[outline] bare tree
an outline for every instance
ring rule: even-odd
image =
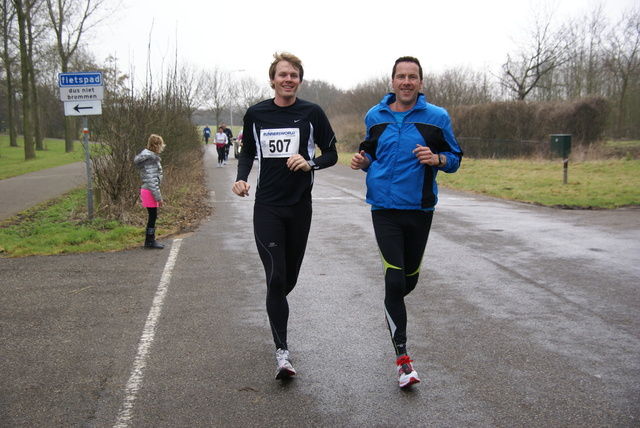
[[[340,104],[339,108],[341,112],[349,112],[353,113],[357,112],[359,116],[364,117],[365,113],[373,106],[379,103],[385,94],[391,91],[391,76],[386,74],[376,78],[372,78],[358,85],[353,89],[349,90]]]
[[[254,77],[244,76],[234,83],[233,88],[233,96],[237,106],[245,110],[251,106],[262,100],[269,98],[270,92],[268,84],[258,82]]]
[[[623,135],[623,126],[626,109],[625,107],[628,91],[632,83],[638,80],[640,73],[640,10],[633,9],[626,12],[620,23],[614,27],[611,33],[607,50],[606,66],[614,78],[617,99],[618,111],[618,116],[616,124],[616,133],[619,138]]]
[[[32,98],[32,114],[35,146],[36,150],[44,150],[44,136],[41,121],[41,115],[40,98],[38,88],[39,78],[38,80],[39,69],[36,65],[36,59],[41,56],[40,42],[46,37],[48,27],[43,25],[42,8],[43,2],[40,0],[33,2],[33,7],[27,17],[27,33],[29,69],[29,84],[31,89],[30,93]]]
[[[448,109],[463,105],[470,105],[484,103],[493,101],[494,92],[487,73],[477,72],[467,68],[448,69],[438,75],[429,75],[425,76],[424,90],[428,101]]]
[[[232,127],[236,123],[241,123],[244,114],[249,107],[265,99],[269,98],[270,92],[266,83],[259,83],[255,78],[247,76],[242,76],[241,78],[232,80],[228,86],[229,92],[229,106],[231,123]],[[234,123],[234,118],[238,119]]]
[[[69,66],[70,60],[76,52],[83,36],[86,32],[99,23],[101,19],[98,15],[98,13],[107,0],[46,0],[49,18],[56,37],[56,42],[60,63],[61,70],[64,74],[69,71]],[[65,152],[73,152],[74,146],[73,126],[69,117],[65,117]]]
[[[30,51],[28,41],[28,24],[30,21],[29,17],[35,7],[37,0],[11,0],[14,6],[16,11],[18,23],[18,35],[20,54],[23,115],[23,128],[24,142],[25,160],[27,160],[35,158],[35,150],[33,138],[33,118],[32,111],[33,107],[30,82],[30,74],[32,70],[30,66],[31,62],[29,55]]]
[[[103,66],[104,80],[110,83],[105,89],[105,100],[107,100],[111,97],[116,97],[118,96],[123,97],[129,95],[129,96],[133,95],[133,90],[128,85],[130,82],[130,76],[119,69],[118,59],[110,54],[105,60]]]
[[[202,78],[200,78],[201,72],[188,65],[182,65],[174,75],[174,90],[176,98],[180,100],[189,117],[200,107],[205,103],[204,94],[204,83]]]
[[[518,52],[513,56],[508,53],[506,63],[502,65],[503,73],[500,77],[500,84],[518,100],[524,100],[535,89],[539,86],[543,78],[548,75],[567,60],[567,48],[566,28],[562,26],[556,31],[553,30],[552,18],[553,14],[542,11],[533,13],[534,20],[530,35],[530,40],[521,45]]]
[[[210,71],[203,73],[202,78],[203,80],[202,85],[204,97],[204,106],[209,110],[213,112],[215,116],[216,124],[220,125],[220,117],[223,110],[229,103],[230,99],[230,94],[228,89],[228,85],[230,80],[229,73],[221,70],[221,69],[217,67]]]
[[[15,48],[16,41],[13,39],[16,12],[12,2],[8,0],[2,0],[0,3],[1,10],[0,23],[0,36],[2,40],[3,49],[0,55],[5,70],[6,78],[7,102],[7,125],[9,133],[10,147],[18,147],[16,125],[16,113],[15,109],[16,101],[14,84],[13,80],[14,68],[17,64],[17,56]]]
[[[340,103],[340,99],[343,95],[342,91],[338,89],[335,85],[329,83],[321,80],[305,80],[298,93],[300,98],[313,102],[321,106],[328,116],[330,117],[334,115],[337,107]]]
[[[604,6],[602,4],[595,7],[591,14],[579,17],[571,22],[567,35],[573,42],[572,51],[568,57],[568,61],[558,70],[563,86],[563,91],[561,95],[569,99],[589,95],[602,94],[602,86],[603,40],[607,27],[607,21],[604,10]]]

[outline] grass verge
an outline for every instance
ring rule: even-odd
[[[439,174],[438,179],[440,185],[454,189],[524,202],[551,206],[577,208],[615,208],[632,205],[640,205],[640,160],[629,159],[577,162],[568,164],[568,184],[563,184],[563,169],[561,161],[507,160],[486,160],[464,159],[461,169],[455,174]],[[129,217],[136,219],[133,224],[100,218],[98,212],[94,221],[88,221],[86,213],[86,189],[78,189],[60,198],[21,213],[17,216],[0,223],[0,255],[6,257],[116,251],[143,246],[144,229],[142,224],[146,218],[146,211],[138,206]],[[194,230],[210,213],[208,202],[208,191],[204,185],[204,178],[195,178],[199,183],[189,183],[176,190],[170,199],[172,203],[162,209],[157,226],[158,237],[162,239],[175,234]],[[340,153],[340,164],[349,165],[352,153]]]
[[[640,160],[609,160],[568,163],[566,185],[563,179],[563,161],[487,160],[464,159],[460,170],[454,174],[438,174],[439,184],[456,189],[523,202],[564,208],[599,209],[608,209],[636,205],[640,205]]]
[[[563,184],[563,164],[561,160],[553,161],[521,160],[481,160],[464,158],[460,169],[454,174],[438,173],[439,185],[459,190],[528,203],[567,208],[609,209],[635,205],[640,205],[640,159],[616,159],[597,161],[569,162],[567,184]],[[340,163],[348,165],[353,154],[342,153],[340,157]]]
[[[0,223],[0,257],[22,257],[26,256],[118,251],[135,248],[142,248],[144,241],[144,227],[147,216],[146,210],[138,204],[127,216],[131,220],[127,223],[113,219],[101,218],[97,212],[93,220],[89,220],[87,212],[86,189],[80,188],[70,192],[63,196],[25,211]],[[170,204],[166,204],[161,210],[156,226],[157,239],[161,240],[174,235],[192,231],[211,214],[211,208],[208,202],[208,191],[202,182],[176,189],[172,195]]]
[[[81,161],[85,159],[83,145],[79,142],[74,143],[75,152],[65,153],[65,140],[58,140],[48,139],[44,140],[44,146],[45,150],[36,151],[36,158],[25,161],[24,154],[23,139],[18,139],[19,147],[9,147],[9,137],[6,135],[0,135],[0,179],[8,178],[28,173]]]
[[[77,189],[62,197],[25,211],[14,217],[0,224],[0,253],[6,256],[16,257],[36,255],[49,255],[69,253],[104,252],[120,250],[132,247],[141,243],[142,232],[140,227],[122,224],[117,221],[97,218],[90,222],[86,217],[78,214],[86,211],[86,189]]]

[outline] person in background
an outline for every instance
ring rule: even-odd
[[[155,226],[158,214],[158,209],[164,204],[160,188],[162,183],[163,175],[160,154],[165,149],[165,144],[162,137],[155,134],[151,134],[147,143],[147,147],[134,157],[134,164],[138,167],[142,181],[140,193],[143,206],[147,208],[148,214],[148,220],[145,234],[146,236],[144,247],[146,249],[163,249],[165,245],[158,243],[155,239]]]
[[[243,131],[241,130],[238,135],[236,142],[237,146],[236,147],[236,157],[238,157],[241,150],[242,149]]]
[[[211,131],[208,124],[207,124],[203,130],[203,136],[205,140],[205,144],[208,144],[208,141],[211,135]]]
[[[225,156],[223,164],[227,165],[226,164],[228,160],[228,156],[230,148],[233,144],[233,134],[231,129],[227,128],[226,123],[222,122],[221,126],[224,132],[227,136],[228,141],[226,146],[225,149]]]
[[[296,374],[291,361],[287,339],[289,308],[287,296],[295,287],[305,252],[312,218],[312,191],[315,171],[334,165],[338,159],[335,134],[324,112],[318,105],[299,99],[296,94],[303,80],[304,68],[299,58],[289,53],[276,53],[269,69],[271,85],[275,92],[274,98],[263,101],[250,107],[244,116],[243,147],[239,157],[237,179],[231,190],[240,197],[249,196],[250,187],[247,182],[256,154],[259,164],[253,219],[254,234],[257,248],[265,270],[267,290],[266,307],[276,351],[276,379],[286,379]],[[316,146],[321,150],[322,154],[316,158]]]
[[[385,318],[394,348],[399,386],[403,388],[421,382],[408,354],[406,343],[407,313],[404,298],[416,287],[431,226],[438,193],[436,178],[438,172],[453,173],[458,170],[463,154],[454,136],[449,115],[443,108],[427,103],[423,92],[423,71],[419,61],[413,57],[401,57],[394,63],[391,80],[393,93],[387,94],[378,105],[371,108],[365,117],[366,139],[351,160],[351,169],[366,171],[367,201],[371,206],[374,231],[382,260],[385,286]]]
[[[214,141],[216,145],[218,156],[218,167],[222,167],[224,163],[225,155],[225,151],[228,141],[227,135],[223,130],[222,125],[218,130],[214,137]]]

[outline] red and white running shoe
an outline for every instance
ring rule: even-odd
[[[400,388],[404,388],[409,386],[420,382],[417,372],[413,369],[412,364],[413,361],[406,354],[397,359],[398,378],[399,386]]]

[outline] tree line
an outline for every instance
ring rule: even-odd
[[[507,54],[504,63],[498,71],[455,68],[425,76],[425,92],[429,102],[446,108],[451,114],[455,132],[471,137],[529,139],[539,139],[555,124],[558,133],[577,133],[580,142],[590,143],[600,138],[640,138],[640,28],[640,8],[636,7],[625,11],[617,21],[611,22],[605,17],[604,6],[600,5],[587,15],[579,16],[556,26],[552,12],[542,10],[532,12],[530,24],[517,42],[515,51]],[[300,96],[323,105],[331,117],[354,115],[359,118],[389,90],[390,74],[360,84],[348,91],[342,91],[324,82],[307,82],[300,92]]]
[[[599,116],[583,118],[583,122],[601,124],[583,141],[592,141],[594,137],[625,138],[640,138],[640,46],[640,10],[637,6],[625,11],[616,21],[609,21],[601,4],[587,14],[558,23],[552,12],[545,9],[531,11],[527,25],[499,70],[474,70],[470,68],[454,68],[425,76],[425,92],[429,101],[446,108],[451,113],[455,130],[469,137],[489,137],[505,134],[505,127],[516,127],[509,133],[523,139],[539,138],[534,132],[527,134],[526,129],[540,129],[551,120],[545,112],[560,112],[571,122],[570,110]],[[218,67],[201,69],[176,60],[158,75],[153,75],[148,69],[143,83],[134,81],[133,74],[119,69],[117,58],[109,57],[99,64],[83,43],[83,37],[112,11],[109,0],[1,0],[0,35],[2,42],[0,84],[0,118],[5,122],[11,145],[17,146],[17,133],[24,135],[25,160],[34,157],[37,150],[42,150],[44,137],[65,138],[67,151],[72,151],[79,134],[79,119],[64,117],[63,105],[58,98],[57,72],[103,71],[105,83],[104,111],[123,105],[123,98],[153,104],[169,99],[180,104],[180,112],[197,124],[226,122],[240,124],[245,110],[249,105],[272,95],[265,78],[263,82],[244,75],[243,70],[229,70]],[[362,119],[367,110],[379,101],[390,88],[390,74],[362,82],[349,90],[342,90],[329,83],[318,80],[305,82],[299,93],[300,97],[320,104],[330,117],[341,140],[354,143],[363,136]],[[580,109],[571,107],[585,97]],[[509,118],[518,117],[522,122],[516,125]]]

